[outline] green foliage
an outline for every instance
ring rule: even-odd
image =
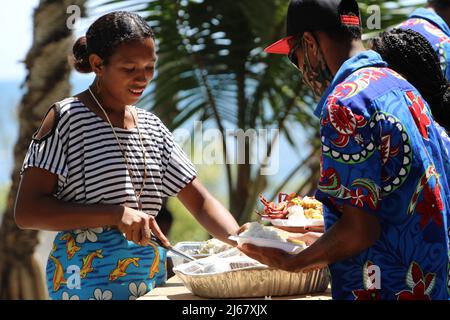
[[[207,232],[192,216],[189,212],[182,204],[177,198],[170,198],[168,202],[168,208],[173,214],[173,223],[170,231],[168,237],[172,244],[182,241],[201,241],[206,240],[210,237]]]
[[[0,214],[4,214],[3,213],[6,207],[6,205],[8,194],[10,187],[9,185],[3,185],[5,186],[0,186]]]
[[[177,198],[170,198],[168,202],[168,208],[173,214],[173,223],[169,235],[169,239],[174,244],[181,241],[201,241],[206,240],[210,237],[206,230],[197,222]],[[202,166],[197,166],[198,174],[198,179],[203,183],[210,193],[214,195],[221,202],[226,205],[226,198],[224,195],[223,184],[216,182],[221,181],[225,178],[220,166],[218,165],[212,165],[208,166],[204,165]]]

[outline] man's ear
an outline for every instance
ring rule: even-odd
[[[96,54],[91,54],[89,57],[89,61],[92,69],[93,71],[98,76],[100,76],[102,74],[103,70],[103,59],[99,56]]]
[[[317,53],[319,46],[316,40],[316,39],[311,32],[305,32],[303,36],[304,39],[307,46],[307,48],[310,52]]]

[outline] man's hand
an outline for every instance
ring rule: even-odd
[[[314,232],[306,232],[308,233],[301,234],[291,233],[288,238],[290,240],[296,240],[305,242],[306,246],[310,246],[320,238],[323,234],[324,233]]]
[[[329,264],[335,263],[355,256],[366,250],[376,242],[380,235],[380,223],[377,217],[358,208],[345,206],[340,219],[323,234],[310,232],[303,235],[299,234],[296,235],[291,233],[290,237],[303,241],[311,246],[295,255],[292,255],[280,250],[271,248],[264,248],[246,244],[238,248],[250,257],[255,259],[266,265],[288,271],[295,272],[301,271],[304,272],[324,267]]]
[[[287,271],[292,271],[289,264],[293,256],[282,250],[273,248],[265,247],[261,247],[250,244],[243,244],[242,246],[238,246],[239,251],[240,250],[248,256],[270,267],[271,267]]]

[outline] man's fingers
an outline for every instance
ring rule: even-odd
[[[259,261],[260,257],[260,255],[254,250],[252,250],[252,246],[253,248],[254,246],[247,244],[244,244],[237,246],[238,249],[248,256],[254,259]]]
[[[311,232],[315,232],[324,233],[324,226],[308,226],[304,228],[306,230],[304,231]]]
[[[305,242],[307,246],[309,246],[313,244],[315,242],[323,235],[322,233],[314,232],[309,232],[305,234],[297,237],[292,237],[292,239],[300,240]]]

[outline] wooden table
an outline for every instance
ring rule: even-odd
[[[196,296],[189,291],[178,277],[174,276],[167,281],[164,285],[156,288],[151,291],[147,294],[137,299],[139,300],[207,300],[209,299]],[[331,300],[331,290],[329,286],[326,291],[322,293],[313,294],[297,296],[271,297],[272,300]],[[263,300],[266,298],[252,298],[251,300]]]

